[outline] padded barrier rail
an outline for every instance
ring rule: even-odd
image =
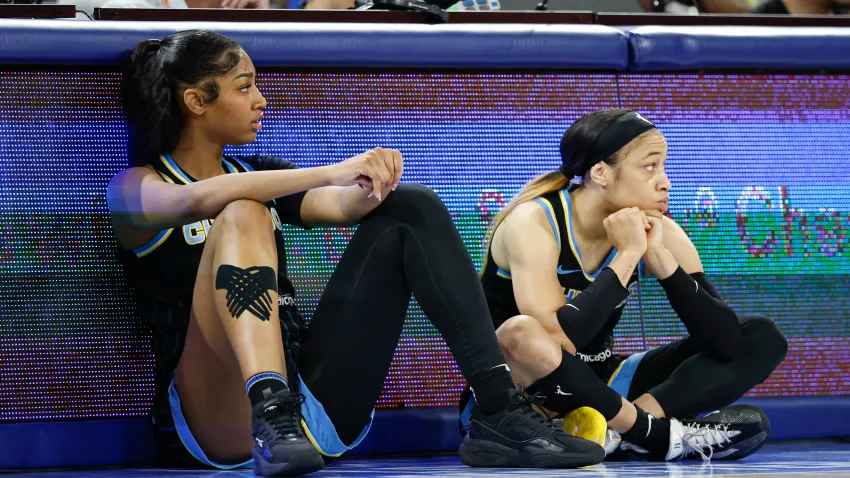
[[[841,70],[850,67],[850,28],[789,28],[767,27],[665,27],[646,26],[632,29],[628,32],[632,57],[628,70],[641,72],[705,69],[803,69]]]
[[[153,22],[84,22],[69,20],[0,20],[0,65],[115,65],[139,41],[150,38],[161,38],[173,32],[189,28],[211,29],[232,37],[242,44],[257,66],[447,68],[528,69],[633,71],[638,72],[713,69],[763,69],[850,70],[850,28],[720,27],[638,27],[621,30],[599,25],[465,24],[429,25],[383,24],[378,28],[370,24],[296,23],[262,24],[255,23]]]
[[[116,22],[107,21],[89,22],[55,20],[0,20],[0,64],[75,65],[115,65],[140,40],[159,38],[184,29],[210,29],[231,37],[240,43],[258,67],[276,66],[349,67],[504,68],[560,68],[565,62],[575,69],[625,71],[628,65],[627,35],[618,30],[598,25],[442,25],[368,24],[297,23],[267,24],[246,23]]]

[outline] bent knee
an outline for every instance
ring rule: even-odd
[[[264,204],[256,201],[243,199],[234,201],[228,204],[219,214],[215,219],[214,225],[220,229],[225,228],[233,229],[245,232],[259,228],[272,229],[269,225],[271,220],[268,210]]]
[[[506,320],[496,331],[497,338],[500,344],[510,346],[524,342],[524,340],[539,334],[538,329],[542,329],[538,321],[532,317],[527,315],[517,315]]]
[[[426,186],[419,184],[400,184],[395,191],[390,194],[391,197],[395,197],[400,201],[426,202],[426,201],[442,203],[442,202],[436,192]]]
[[[424,217],[432,216],[436,213],[444,213],[448,218],[448,211],[444,203],[435,191],[423,185],[417,184],[401,184],[388,196],[382,207],[387,208],[391,208],[404,215],[404,218],[409,219],[416,216],[415,212],[419,210]]]
[[[550,349],[554,354],[557,350],[557,359],[560,360],[560,347],[556,342],[536,319],[527,315],[517,315],[504,322],[496,331],[497,339],[503,351],[515,357],[533,354],[536,356]]]
[[[788,348],[788,344],[787,339],[773,320],[763,316],[751,316],[742,320],[743,328],[744,347],[750,350],[758,350],[761,355],[767,355],[777,363],[781,362],[785,358]]]

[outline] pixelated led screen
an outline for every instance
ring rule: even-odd
[[[754,396],[850,394],[850,314],[848,229],[850,225],[850,79],[845,76],[631,76],[595,75],[289,74],[265,73],[257,81],[270,103],[259,139],[241,152],[281,155],[305,167],[328,164],[378,145],[400,149],[406,158],[405,181],[423,183],[435,189],[446,202],[477,265],[481,264],[482,238],[489,219],[529,179],[558,165],[557,139],[576,117],[596,109],[623,106],[636,109],[657,123],[670,141],[668,172],[673,183],[671,213],[696,242],[708,272],[725,298],[742,314],[759,312],[776,320],[790,340],[787,360]],[[118,76],[112,73],[0,72],[0,421],[145,416],[152,402],[153,366],[147,329],[133,319],[132,305],[117,262],[103,193],[109,178],[126,166],[125,141],[118,100]],[[417,306],[412,307],[379,407],[454,406],[463,381],[444,343]],[[288,230],[291,273],[307,317],[314,308],[324,284],[343,251],[352,230],[340,229]],[[656,282],[648,279],[628,306],[616,339],[619,352],[633,352],[660,345],[685,333]]]

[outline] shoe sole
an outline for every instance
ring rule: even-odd
[[[763,437],[762,441],[756,446],[744,454],[735,457],[734,460],[738,460],[749,456],[761,449],[766,442],[769,435],[766,431]]]
[[[532,468],[574,468],[594,465],[603,461],[605,456],[604,451],[601,447],[591,453],[556,453],[537,447],[527,447],[519,449],[510,448],[492,441],[472,439],[468,435],[459,448],[458,453],[462,463],[470,467],[491,468],[509,468],[513,467]]]
[[[734,454],[717,458],[712,458],[712,461],[716,460],[719,461],[736,461],[747,457],[761,449],[766,442],[768,437],[767,431],[762,431],[762,432],[744,441],[746,443],[753,441],[759,441],[758,445],[751,448],[747,451],[741,454]]]
[[[254,461],[254,474],[259,476],[270,477],[300,476],[322,470],[325,466],[322,456],[316,451],[293,454],[286,462],[280,463],[270,463],[260,454],[256,448],[253,448],[252,453]]]
[[[593,408],[587,407],[580,407],[567,414],[564,418],[563,425],[563,429],[571,435],[591,441],[600,445],[604,445],[608,428],[607,422],[602,414]]]

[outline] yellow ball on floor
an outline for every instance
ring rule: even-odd
[[[569,434],[589,440],[604,446],[608,427],[607,422],[602,414],[593,408],[587,407],[581,407],[570,412],[564,417],[563,428]]]

